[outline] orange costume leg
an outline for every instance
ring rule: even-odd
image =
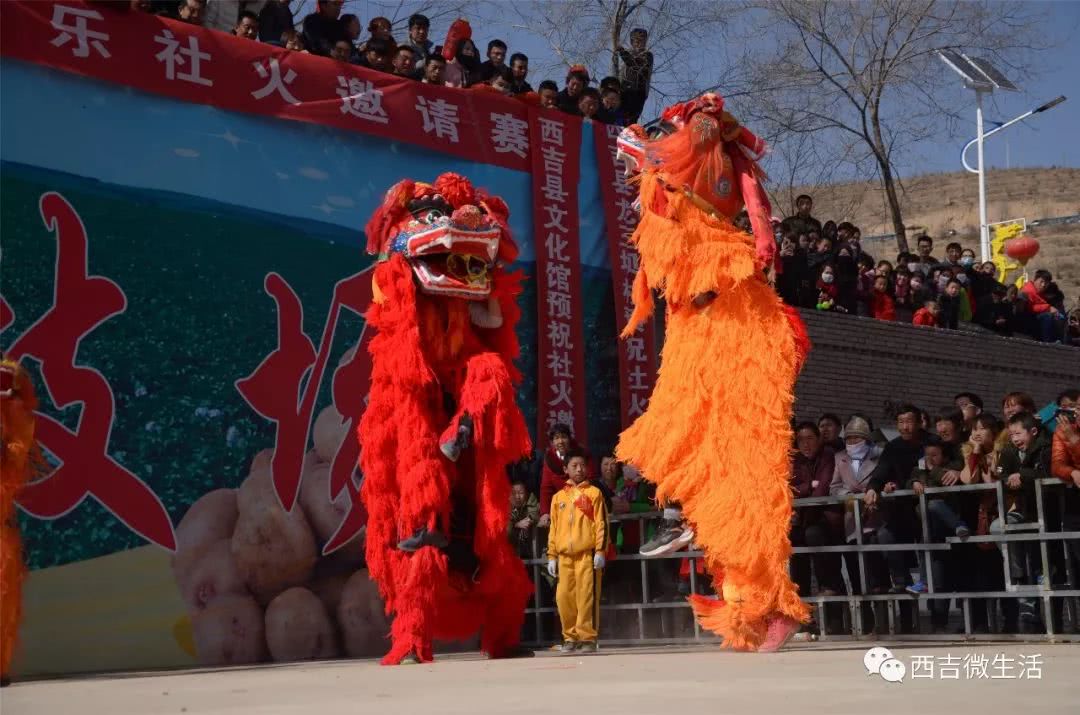
[[[670,306],[660,369],[647,411],[621,435],[616,457],[638,467],[645,478],[657,484],[657,500],[681,502],[684,517],[692,524],[710,574],[722,576],[723,601],[694,597],[690,601],[702,626],[723,636],[725,647],[754,650],[766,643],[770,620],[781,614],[800,622],[809,616],[787,571],[792,496],[788,483],[792,434],[790,425],[794,386],[805,345],[772,287],[759,278],[749,237],[721,218],[709,217],[679,195],[661,193],[656,180],[646,174],[642,187],[643,218],[635,234],[643,265],[635,286],[635,301],[641,318],[652,310],[648,286],[664,289]],[[696,303],[691,298],[706,294],[712,299]]]

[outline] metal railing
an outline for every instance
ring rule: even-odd
[[[854,554],[858,567],[859,593],[852,588],[839,595],[805,595],[802,600],[815,609],[821,639],[870,638],[896,634],[896,612],[901,604],[914,604],[913,633],[904,633],[904,639],[1035,639],[1054,641],[1080,641],[1075,634],[1054,633],[1054,599],[1062,599],[1068,605],[1074,630],[1080,617],[1080,588],[1066,541],[1080,540],[1080,531],[1048,531],[1045,492],[1049,487],[1058,497],[1060,524],[1065,516],[1065,489],[1077,488],[1058,479],[1046,478],[1034,482],[1037,521],[1009,524],[1006,518],[1004,482],[926,488],[921,495],[906,489],[878,495],[883,500],[917,499],[921,542],[884,544],[864,542],[865,508],[861,494],[794,499],[795,510],[813,507],[844,506],[852,510],[855,526],[853,544],[792,547],[794,557],[821,554]],[[689,593],[700,593],[696,563],[704,554],[695,550],[686,550],[649,558],[636,553],[621,554],[608,566],[638,562],[640,579],[640,599],[617,603],[601,603],[601,613],[632,612],[636,613],[637,638],[605,638],[601,624],[601,639],[606,643],[634,645],[716,641],[714,634],[703,632],[691,615],[692,635],[648,635],[647,614],[657,612],[662,616],[675,610],[690,611],[686,598],[656,603],[651,595],[649,566],[669,560],[689,559]],[[939,591],[934,581],[933,555],[948,551],[958,544],[995,543],[1001,552],[1004,589],[989,591]],[[941,542],[933,542],[927,505],[929,497],[993,491],[1002,526],[1001,534],[949,536]],[[867,581],[867,555],[892,551],[914,552],[921,556],[928,591],[917,596],[909,593],[871,593]],[[972,620],[972,601],[985,601],[988,623],[994,623],[995,601],[1020,598],[1040,600],[1045,634],[974,633]],[[530,644],[541,645],[558,638],[557,609],[544,601],[545,591],[555,592],[541,587],[546,565],[544,529],[534,529],[532,541],[533,558],[524,560],[533,573],[534,601],[525,611],[534,629]],[[965,627],[962,634],[919,634],[920,606],[941,598],[959,601]],[[1036,584],[1017,584],[1012,581],[1009,553],[1010,545],[1038,541],[1039,561],[1044,578]],[[888,633],[864,633],[862,617],[864,604],[887,608]],[[610,516],[612,524],[638,522],[640,538],[644,543],[648,523],[662,517],[662,512],[656,511]],[[1050,544],[1060,544],[1064,552],[1065,588],[1054,588],[1051,569]],[[827,632],[825,605],[834,603],[848,606],[842,613],[845,634]],[[545,614],[554,614],[553,632],[545,630]],[[1034,569],[1028,559],[1027,568],[1028,582]],[[850,584],[855,577],[844,563]]]

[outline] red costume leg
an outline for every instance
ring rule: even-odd
[[[473,356],[467,362],[458,413],[450,425],[455,434],[460,415],[468,412],[474,424],[475,471],[474,476],[477,513],[473,548],[480,562],[479,582],[475,586],[474,595],[482,604],[481,649],[493,657],[505,655],[517,646],[532,585],[520,560],[513,551],[506,537],[510,485],[505,473],[505,465],[521,457],[529,448],[527,430],[520,412],[499,407],[514,404],[515,397],[510,371],[500,354],[485,352]]]
[[[435,631],[434,617],[437,595],[444,592],[448,575],[446,557],[433,547],[424,547],[407,557],[403,566],[404,576],[391,629],[392,648],[381,661],[383,665],[397,665],[411,652],[422,662],[430,662],[432,658],[432,642]]]
[[[10,674],[10,668],[17,640],[22,604],[22,584],[26,571],[22,558],[19,530],[7,523],[0,523],[0,679],[6,680]]]
[[[363,497],[369,513],[366,550],[369,570],[385,600],[387,611],[394,619],[391,630],[391,650],[383,660],[383,664],[397,664],[412,651],[421,660],[430,660],[435,597],[446,583],[446,558],[429,546],[408,555],[397,548],[397,543],[421,527],[445,530],[449,514],[451,464],[438,455],[436,422],[443,410],[425,396],[425,391],[376,390],[374,384],[360,430],[364,439],[360,461],[364,472]]]

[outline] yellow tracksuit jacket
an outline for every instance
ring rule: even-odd
[[[556,602],[562,625],[564,642],[596,641],[599,622],[599,607],[602,571],[593,568],[594,553],[605,554],[608,542],[608,517],[603,496],[599,489],[586,481],[577,486],[569,482],[552,498],[547,558],[558,562]]]

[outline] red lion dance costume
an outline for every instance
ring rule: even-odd
[[[0,683],[7,684],[18,634],[22,603],[21,592],[26,569],[22,556],[21,540],[16,519],[15,500],[21,490],[45,463],[34,437],[37,402],[31,378],[18,363],[0,357],[0,460]]]
[[[503,270],[518,255],[507,226],[509,211],[503,200],[474,188],[466,178],[447,172],[430,184],[405,180],[392,187],[366,227],[369,252],[380,254],[374,273],[373,303],[366,320],[376,332],[370,343],[372,367],[369,401],[360,424],[362,496],[367,511],[366,562],[393,619],[390,650],[383,664],[432,660],[432,639],[461,640],[480,632],[482,650],[492,657],[508,656],[516,649],[532,585],[506,537],[509,514],[509,482],[504,468],[532,450],[524,420],[515,402],[515,385],[521,378],[513,364],[519,349],[515,332],[520,276]]]
[[[724,111],[722,98],[710,93],[663,113],[677,131],[656,141],[646,141],[639,126],[625,130],[619,148],[640,173],[641,220],[632,239],[641,256],[633,291],[635,310],[623,335],[628,335],[653,312],[652,290],[663,292],[668,308],[662,366],[646,412],[621,435],[616,456],[638,467],[646,478],[657,484],[657,500],[680,502],[722,599],[691,596],[691,604],[702,626],[722,636],[725,648],[777,650],[809,615],[788,575],[792,497],[788,482],[792,436],[791,424],[794,384],[810,343],[797,312],[784,306],[764,275],[774,260],[775,242],[769,221],[769,204],[759,181],[757,162],[766,145]],[[731,220],[745,204],[752,224],[753,236],[735,227]]]

